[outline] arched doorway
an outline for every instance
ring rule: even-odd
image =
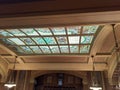
[[[50,74],[47,74],[40,76],[36,78],[35,79],[35,84],[34,89],[37,90],[83,90],[83,88],[82,79],[78,77],[68,74],[62,73],[54,73]]]

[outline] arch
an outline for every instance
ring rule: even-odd
[[[103,42],[104,44],[105,40],[110,33],[111,33],[112,29],[111,25],[108,25],[104,26],[95,39],[95,40],[91,49],[90,56],[93,55],[95,56],[100,49],[102,46],[103,48]],[[89,58],[89,62],[92,62],[91,58]]]
[[[34,82],[34,78],[38,77],[39,76],[45,75],[45,74],[58,73],[63,73],[72,75],[83,79],[83,84],[87,84],[88,83],[87,80],[87,75],[86,77],[87,73],[86,72],[82,72],[68,71],[38,71],[36,72],[32,72],[35,73],[31,75],[31,82]]]
[[[97,51],[98,53],[103,46],[104,48],[107,43],[107,41],[105,41],[109,38],[107,37],[113,37],[110,39],[112,39],[110,43],[111,43],[111,46],[108,48],[112,48],[113,50],[114,46],[114,37],[112,35],[113,31],[112,33],[112,25],[107,25],[104,27],[103,28],[99,33],[97,36],[91,49],[90,55],[96,55],[97,53]],[[107,73],[107,77],[110,84],[112,84],[112,77],[115,69],[117,65],[117,61],[116,58],[115,53],[112,53],[111,51],[107,51],[110,52],[112,54],[111,57],[107,58],[108,59],[106,63],[107,67],[108,65]],[[116,31],[118,31],[120,27],[119,23],[118,25],[117,23],[115,26]],[[92,62],[91,58],[89,58],[89,62]],[[118,34],[117,36],[119,36]]]

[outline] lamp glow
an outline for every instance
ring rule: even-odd
[[[15,83],[11,84],[13,83],[10,83],[3,85],[9,88],[15,87],[17,85]]]
[[[15,58],[13,69],[12,71],[11,69],[10,76],[8,76],[8,79],[4,85],[5,86],[9,88],[15,87],[16,86],[15,79],[15,73],[14,75],[15,66],[17,58],[17,55]]]
[[[102,87],[90,87],[90,89],[95,90],[102,90]]]

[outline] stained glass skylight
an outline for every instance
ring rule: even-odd
[[[36,54],[44,55],[53,54],[54,55],[59,54],[57,55],[64,54],[89,54],[90,50],[91,47],[96,33],[97,33],[98,29],[101,26],[95,25],[93,26],[71,26],[61,27],[57,27],[33,28],[28,28],[10,29],[0,29],[0,38],[1,42],[5,44],[16,53],[19,54]]]

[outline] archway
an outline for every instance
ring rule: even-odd
[[[35,87],[34,85],[35,90],[83,90],[83,87],[82,78],[69,74],[63,73],[49,73],[51,74],[47,74],[39,76],[35,78]]]

